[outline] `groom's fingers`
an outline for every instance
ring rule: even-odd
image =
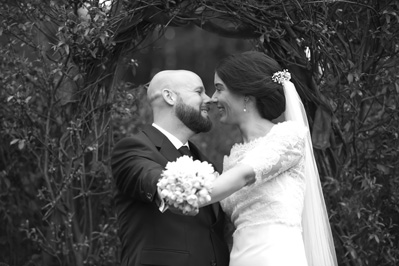
[[[193,210],[184,214],[187,216],[194,216],[198,214],[199,213],[199,209],[197,208]]]
[[[169,206],[168,209],[170,211],[175,214],[189,216],[194,216],[198,214],[200,209],[196,208],[188,212],[184,212],[180,209],[173,206]]]

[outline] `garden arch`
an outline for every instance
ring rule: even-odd
[[[332,109],[327,97],[320,93],[319,85],[326,74],[322,69],[334,68],[334,60],[341,60],[330,54],[330,48],[333,44],[326,41],[333,29],[329,29],[328,22],[331,18],[330,7],[325,0],[323,3],[304,1],[286,1],[287,3],[276,1],[232,1],[228,0],[208,1],[131,1],[123,7],[117,0],[112,12],[118,13],[123,9],[127,10],[128,15],[117,28],[115,38],[121,50],[137,49],[140,47],[136,40],[143,40],[150,32],[168,27],[180,27],[193,24],[202,29],[216,34],[223,37],[242,39],[253,39],[257,49],[266,53],[277,60],[283,68],[289,69],[292,74],[295,84],[308,112],[308,119],[313,130],[312,134],[315,147],[322,150],[329,150],[328,155],[332,153],[330,141],[333,136],[333,128],[339,128],[332,118],[333,114]],[[335,156],[323,156],[323,160],[320,166],[324,174],[332,176],[337,174]]]

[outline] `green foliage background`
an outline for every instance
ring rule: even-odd
[[[312,128],[312,135],[340,265],[396,265],[399,261],[399,179],[398,175],[399,119],[398,109],[399,97],[399,4],[393,1],[269,1],[265,4],[261,1],[115,1],[112,10],[99,1],[37,0],[13,1],[4,0],[0,6],[0,261],[9,265],[118,265],[119,244],[112,199],[113,182],[109,167],[109,155],[114,142],[122,137],[135,133],[144,124],[151,122],[151,112],[145,100],[145,85],[154,73],[163,69],[190,69],[201,76],[209,94],[213,94],[213,70],[216,63],[227,54],[254,49],[270,54],[294,73],[299,91],[307,107]],[[219,124],[214,111],[215,128],[209,133],[196,136],[194,140],[220,168],[223,157],[234,143],[241,140],[236,129]],[[310,60],[305,56],[304,47],[309,47]]]

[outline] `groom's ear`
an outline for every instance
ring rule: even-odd
[[[162,91],[162,95],[165,101],[170,105],[174,105],[176,101],[176,96],[174,92],[169,89],[163,89]]]

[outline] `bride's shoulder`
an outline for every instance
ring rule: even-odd
[[[276,127],[281,128],[288,128],[299,127],[303,127],[299,122],[295,121],[282,121],[284,122],[280,122],[275,125]]]
[[[294,121],[285,121],[280,123],[279,123],[274,126],[274,132],[279,136],[291,136],[304,137],[308,129],[303,125],[298,122]]]

